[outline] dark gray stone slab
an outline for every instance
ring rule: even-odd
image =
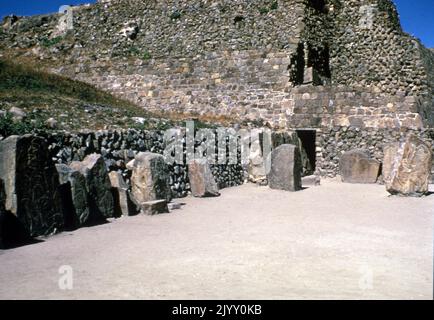
[[[169,202],[172,197],[169,180],[170,179],[169,175],[170,173],[167,165],[162,155],[148,152],[141,152],[136,155],[134,160],[127,165],[132,170],[131,183],[131,192],[135,202],[139,205],[144,202],[163,199]]]
[[[64,227],[64,220],[61,208],[61,204],[59,190],[59,180],[57,172],[48,150],[47,141],[43,138],[31,135],[23,136],[11,136],[0,142],[0,179],[4,181],[5,201],[5,209],[16,217],[31,236],[49,235]]]
[[[73,170],[78,171],[86,178],[86,186],[88,194],[88,202],[91,213],[91,219],[97,219],[114,217],[114,201],[111,189],[111,185],[109,177],[103,157],[98,154],[90,154],[81,162],[73,162],[69,165]]]
[[[283,144],[272,151],[269,157],[271,157],[270,162],[270,171],[267,175],[268,182],[271,189],[276,189],[288,191],[297,191],[302,189],[301,174],[302,176],[302,163],[299,148],[290,144]]]

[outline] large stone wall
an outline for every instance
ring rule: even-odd
[[[396,9],[391,0],[335,0],[319,1],[308,0],[274,1],[268,0],[168,1],[111,0],[88,6],[76,7],[73,11],[74,28],[63,34],[59,33],[58,22],[59,16],[42,16],[5,23],[4,31],[0,36],[3,46],[24,49],[25,54],[36,56],[58,73],[89,82],[137,103],[147,109],[172,113],[225,115],[238,120],[266,121],[275,128],[300,126],[299,119],[315,114],[309,126],[331,125],[327,103],[333,102],[333,108],[347,111],[340,112],[343,123],[359,126],[350,119],[355,114],[379,118],[360,122],[361,127],[375,125],[420,127],[433,125],[434,55],[416,40],[402,31]],[[310,93],[321,95],[328,90],[330,99],[319,107],[315,104],[307,108],[323,107],[323,110],[297,112],[298,96],[295,86],[306,82],[303,72],[310,66],[318,76],[320,84],[330,88],[311,85]],[[335,91],[343,91],[356,98],[350,103],[334,96]],[[397,98],[407,105],[396,112],[390,106]],[[371,97],[369,105],[357,98],[361,91]],[[399,121],[383,121],[383,116],[389,119],[399,119]]]

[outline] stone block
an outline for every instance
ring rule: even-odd
[[[64,220],[62,213],[59,191],[59,184],[58,175],[49,153],[47,141],[43,138],[31,135],[26,135],[22,136],[11,136],[0,142],[0,179],[4,181],[5,206],[5,210],[14,215],[26,230],[31,237],[51,234],[59,229],[63,228]]]
[[[101,155],[97,154],[88,155],[82,162],[75,161],[70,164],[70,168],[81,173],[85,177],[88,196],[89,205],[91,212],[91,219],[101,219],[114,217],[114,201],[111,189],[111,185],[104,159]]]
[[[195,197],[207,197],[218,196],[220,195],[218,186],[212,173],[208,161],[205,159],[195,159],[190,161],[188,165],[188,173],[191,189],[192,195]]]
[[[302,171],[303,170],[299,148],[294,145],[288,144],[283,144],[272,151],[269,157],[270,170],[267,176],[269,187],[272,189],[276,189],[288,191],[297,191],[302,189],[302,183],[301,179]]]
[[[156,200],[166,200],[168,203],[172,197],[169,181],[170,177],[168,167],[162,155],[148,152],[141,152],[136,155],[133,162],[128,164],[131,169],[132,167],[131,186],[131,192],[134,199],[135,203],[140,204],[144,202]]]
[[[132,200],[130,194],[128,190],[128,186],[124,180],[121,173],[113,171],[109,173],[110,180],[114,199],[115,209],[115,216],[131,216],[137,214],[137,207]]]
[[[343,154],[340,159],[339,166],[342,181],[346,183],[358,183],[363,184],[376,183],[380,173],[380,167],[381,163],[374,159],[372,159],[368,150],[360,149],[354,149]]]
[[[169,213],[168,205],[167,201],[163,199],[164,200],[159,200],[149,201],[141,203],[140,207],[141,209],[141,213],[148,215],[154,215],[166,213]]]
[[[410,135],[403,141],[388,145],[384,149],[383,172],[383,178],[388,192],[394,195],[413,196],[420,196],[429,192],[429,182],[431,177],[432,159],[433,155],[431,147],[427,145],[424,141],[414,135]]]

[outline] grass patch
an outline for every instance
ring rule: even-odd
[[[63,40],[63,38],[59,36],[51,39],[46,38],[46,37],[41,40],[40,42],[42,46],[48,48],[54,46],[59,43]]]

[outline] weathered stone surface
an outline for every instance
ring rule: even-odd
[[[372,159],[368,150],[359,149],[355,149],[344,153],[340,159],[340,168],[341,178],[343,182],[350,183],[359,183],[363,184],[370,183],[376,183],[380,172],[380,162],[374,159]]]
[[[115,216],[131,216],[137,214],[137,207],[131,199],[130,194],[128,190],[128,186],[124,180],[121,173],[116,171],[113,171],[109,173],[110,180],[114,199],[115,207]]]
[[[3,182],[0,178],[0,249],[4,248],[5,247],[4,238],[4,221],[6,213],[5,205],[6,197]]]
[[[211,171],[208,161],[205,159],[194,159],[188,163],[188,172],[191,190],[193,197],[207,197],[218,196],[220,195],[218,186]]]
[[[141,206],[141,213],[148,215],[153,215],[165,213],[169,213],[168,205],[166,200],[162,199],[164,200],[159,200],[149,201],[141,203],[140,208]]]
[[[133,167],[131,179],[131,192],[135,202],[140,205],[144,202],[156,200],[163,200],[170,201],[172,197],[169,181],[169,172],[168,167],[164,160],[163,156],[158,154],[147,152],[142,152],[137,154],[134,160],[135,161],[129,165]]]
[[[431,174],[433,152],[430,146],[414,135],[410,135],[404,141],[388,145],[384,149],[383,177],[388,193],[408,196],[419,196],[425,194],[429,191],[428,187]]]
[[[88,201],[91,212],[91,219],[98,219],[114,217],[114,202],[111,190],[111,184],[103,157],[98,154],[91,154],[85,158],[82,162],[71,162],[70,167],[74,170],[76,170],[83,174],[86,180],[86,185],[88,193]]]
[[[23,136],[11,136],[0,142],[0,178],[4,183],[6,199],[5,204],[5,210],[16,216],[30,236],[37,236],[50,234],[63,227],[64,223],[60,201],[58,175],[54,165],[50,157],[46,140],[42,138],[31,135]]]
[[[255,183],[260,183],[266,180],[266,173],[265,169],[264,160],[261,154],[252,154],[250,158],[249,159],[249,164],[248,169],[249,181]]]
[[[296,191],[301,190],[302,186],[301,178],[302,168],[301,158],[299,148],[293,145],[287,144],[283,144],[272,151],[270,155],[271,159],[269,160],[270,166],[270,171],[267,176],[269,185],[269,188],[290,191]]]
[[[91,214],[90,205],[88,202],[88,193],[86,179],[84,175],[79,171],[75,170],[64,164],[56,164],[56,168],[59,174],[59,179],[62,202],[62,207],[65,219],[65,224],[67,227],[76,228],[84,225],[91,220]]]
[[[395,160],[397,154],[400,146],[400,142],[395,142],[387,144],[383,148],[383,155],[382,170],[382,174],[383,182],[386,183],[391,180],[391,176],[392,170]]]

